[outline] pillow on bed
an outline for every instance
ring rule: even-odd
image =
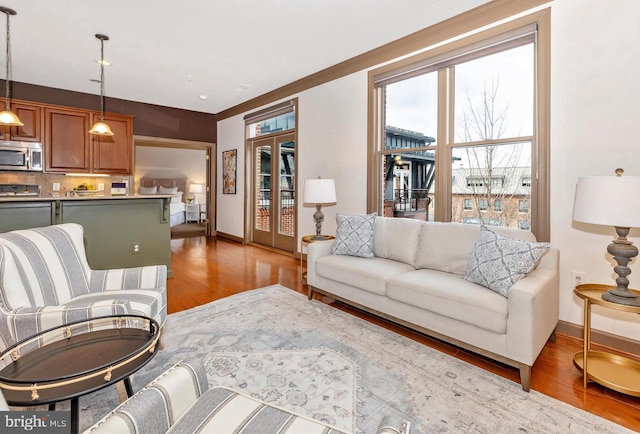
[[[166,187],[160,186],[158,189],[158,194],[175,194],[178,192],[178,188],[177,186],[168,188]]]
[[[178,191],[175,195],[172,195],[170,202],[173,203],[181,203],[182,201],[183,196],[183,192]]]
[[[156,194],[157,192],[157,186],[150,187],[146,187],[140,186],[138,190],[138,194],[145,195],[149,195]]]

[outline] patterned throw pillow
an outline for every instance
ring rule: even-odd
[[[467,272],[465,276],[465,280],[484,286],[508,298],[509,291],[516,282],[524,277],[535,268],[543,254],[550,248],[550,243],[524,241],[502,236],[482,226],[479,237],[469,258]]]
[[[337,221],[337,228],[335,241],[332,248],[332,254],[352,256],[367,258],[374,258],[373,250],[374,232],[376,213],[364,215],[359,215],[349,216],[338,213],[336,217]]]

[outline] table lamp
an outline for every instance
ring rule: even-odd
[[[304,185],[304,189],[303,200],[305,204],[312,204],[316,206],[316,211],[313,216],[316,224],[316,235],[312,238],[315,240],[323,240],[324,238],[321,234],[321,227],[324,219],[324,215],[321,210],[322,205],[332,204],[336,204],[336,198],[335,183],[333,179],[306,179]]]
[[[192,194],[194,199],[194,203],[198,203],[197,197],[196,194],[199,194],[203,192],[203,185],[201,184],[191,183],[189,187],[189,193],[191,193]]]
[[[631,272],[628,263],[638,255],[638,249],[626,238],[631,227],[640,227],[640,176],[622,176],[623,169],[616,169],[616,176],[604,176],[580,177],[577,184],[573,216],[574,221],[593,224],[614,226],[618,236],[607,248],[608,253],[612,255],[618,265],[614,267],[614,271],[618,276],[615,281],[618,286],[602,294],[602,298],[607,301],[630,306],[640,306],[640,299],[637,294],[629,290],[629,281],[627,277]]]

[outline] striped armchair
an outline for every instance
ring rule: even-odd
[[[75,222],[51,226],[10,232],[0,234],[0,352],[15,343],[40,331],[73,321],[107,315],[136,314],[154,318],[162,328],[166,317],[166,265],[159,265],[122,269],[92,270],[87,262],[83,239],[83,227]]]

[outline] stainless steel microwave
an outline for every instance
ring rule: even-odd
[[[43,151],[41,143],[23,142],[12,142],[6,141],[0,143],[0,170],[23,171],[43,171]]]

